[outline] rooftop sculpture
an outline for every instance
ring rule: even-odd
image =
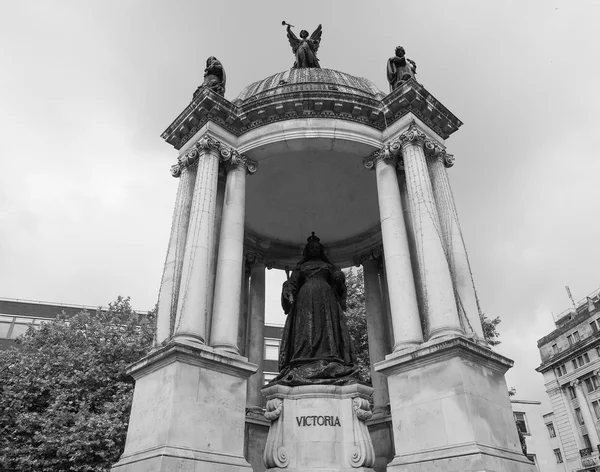
[[[398,46],[395,51],[395,56],[389,59],[387,63],[387,78],[390,85],[390,91],[395,90],[400,85],[407,80],[415,77],[416,71],[416,63],[413,61],[405,57],[405,51],[402,46]]]
[[[200,93],[202,89],[209,89],[224,97],[225,92],[226,76],[225,71],[220,61],[215,56],[210,56],[206,61],[206,67],[204,71],[204,81],[193,94],[193,99]]]
[[[320,44],[322,32],[322,26],[320,23],[310,37],[308,37],[308,31],[304,30],[300,32],[300,40],[291,30],[292,25],[291,25],[282,20],[282,25],[287,25],[287,36],[292,50],[296,57],[296,60],[292,68],[320,68],[319,60],[316,55]]]

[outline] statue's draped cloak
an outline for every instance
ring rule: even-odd
[[[342,384],[356,381],[356,359],[342,307],[345,303],[346,291],[344,272],[327,262],[318,260],[309,260],[297,265],[290,278],[284,285],[284,292],[291,292],[295,301],[290,307],[288,300],[282,297],[283,307],[289,309],[281,342],[279,362],[280,373],[272,382],[293,385],[316,383]]]

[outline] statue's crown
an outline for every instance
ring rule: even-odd
[[[311,236],[308,237],[307,240],[308,243],[313,242],[320,242],[320,238],[315,235],[315,232],[312,232]]]

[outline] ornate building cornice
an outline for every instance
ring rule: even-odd
[[[235,150],[225,145],[207,134],[205,134],[185,153],[181,156],[179,156],[177,164],[171,166],[171,174],[175,177],[179,177],[184,169],[196,165],[200,157],[202,151],[214,151],[218,153],[219,159],[221,164],[226,167],[233,166],[242,166],[246,169],[248,173],[252,174],[256,172],[258,168],[258,163],[249,159],[244,155],[240,154]]]
[[[345,87],[339,87],[334,84],[327,90],[322,89],[328,84],[315,85],[311,83],[299,84],[283,83],[257,96],[249,96],[234,103],[208,89],[202,90],[166,130],[160,135],[178,150],[187,142],[209,121],[217,124],[238,137],[249,131],[272,123],[301,118],[333,118],[360,123],[372,128],[383,131],[410,112],[417,117],[427,126],[445,140],[462,125],[461,121],[450,112],[421,85],[412,78],[387,96],[368,94]]]

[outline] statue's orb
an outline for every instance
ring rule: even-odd
[[[241,109],[253,113],[264,109],[264,115],[275,118],[245,133],[239,137],[239,151],[259,163],[259,171],[247,179],[246,204],[246,241],[269,256],[280,266],[297,261],[308,236],[313,231],[319,236],[333,262],[344,266],[351,265],[354,257],[380,244],[380,226],[375,173],[364,168],[363,159],[382,146],[382,131],[369,124],[363,115],[368,104],[379,102],[384,95],[368,80],[329,69],[292,69],[272,76],[246,87],[234,102]]]

